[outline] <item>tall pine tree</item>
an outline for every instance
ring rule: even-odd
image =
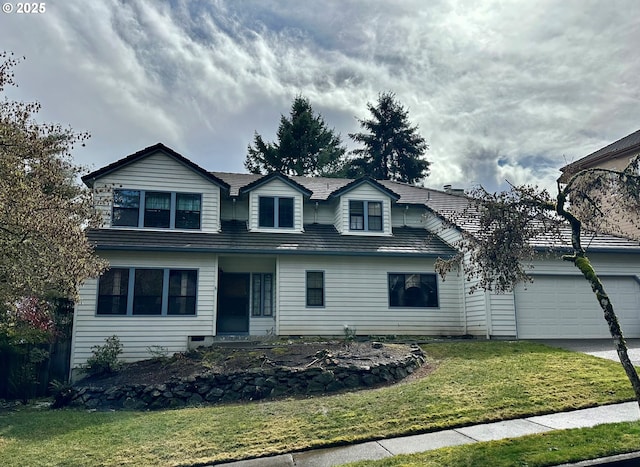
[[[255,132],[253,145],[249,145],[244,167],[251,173],[262,174],[276,171],[289,175],[326,176],[332,176],[337,173],[346,150],[342,143],[340,136],[335,134],[333,130],[329,129],[321,116],[315,114],[308,100],[301,96],[297,96],[293,102],[289,117],[281,116],[280,124],[277,134],[277,142],[264,142],[261,135]]]
[[[426,141],[418,132],[418,127],[410,124],[408,117],[408,111],[397,101],[394,92],[380,93],[376,106],[368,102],[367,107],[373,117],[369,119],[358,119],[359,123],[366,132],[348,134],[354,141],[364,146],[352,151],[353,157],[348,163],[346,174],[352,177],[366,175],[379,179],[399,181],[414,184],[428,176],[430,163],[424,157],[428,147]]]

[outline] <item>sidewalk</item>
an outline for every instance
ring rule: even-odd
[[[276,456],[214,465],[223,465],[229,467],[329,467],[362,460],[375,460],[402,454],[411,454],[451,446],[516,437],[556,430],[589,427],[605,423],[611,423],[640,420],[638,402],[630,402],[579,410],[478,425],[423,434],[368,442],[346,446],[285,454]]]

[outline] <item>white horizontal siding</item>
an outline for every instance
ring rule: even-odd
[[[92,353],[91,346],[104,344],[104,339],[117,334],[123,346],[122,360],[133,361],[149,357],[147,348],[155,345],[164,347],[171,353],[187,350],[187,337],[194,335],[213,335],[215,328],[217,269],[217,257],[211,254],[137,253],[112,252],[103,255],[113,267],[198,268],[198,280],[196,316],[96,316],[97,289],[98,279],[87,280],[80,288],[78,301],[75,308],[71,363],[72,369],[81,366]]]
[[[250,336],[258,336],[275,335],[275,317],[254,317],[250,317],[249,332]]]
[[[345,324],[362,335],[373,334],[457,335],[465,333],[460,295],[460,284],[458,280],[438,281],[439,308],[390,308],[388,304],[388,273],[433,273],[433,260],[412,258],[386,258],[340,257],[288,257],[280,256],[278,263],[278,278],[277,282],[278,300],[277,330],[280,335],[343,335]],[[325,283],[325,306],[320,308],[307,308],[305,293],[306,270],[324,271]]]
[[[249,230],[256,231],[272,232],[276,231],[280,233],[289,232],[302,232],[303,228],[303,198],[302,194],[291,186],[278,179],[274,179],[256,188],[249,192]],[[259,228],[259,200],[260,196],[281,197],[289,197],[294,199],[294,228],[288,229]]]
[[[221,203],[221,212],[220,216],[222,220],[227,220],[248,221],[249,217],[249,204],[248,206],[249,198],[244,196],[242,197],[234,198],[234,200],[225,198]]]
[[[426,210],[424,207],[406,206],[393,206],[391,211],[392,215],[392,223],[393,227],[400,227],[404,226],[420,228],[425,228],[425,222]]]
[[[312,201],[306,203],[304,207],[304,224],[315,224],[313,223],[329,225],[334,224],[336,213],[337,203],[325,203]]]
[[[340,208],[336,217],[336,229],[343,234],[358,235],[373,235],[377,236],[384,235],[391,235],[391,199],[384,193],[369,184],[364,183],[343,194],[340,198]],[[354,231],[350,231],[349,218],[349,200],[368,201],[377,201],[382,202],[383,228],[382,232]]]
[[[504,294],[489,293],[489,297],[490,337],[515,337],[517,333],[516,328],[515,310],[514,295],[512,291]]]
[[[449,245],[454,246],[462,240],[461,232],[456,228],[445,222],[439,217],[432,213],[428,212],[424,217],[424,227],[431,232],[438,236]]]
[[[99,179],[94,185],[94,197],[96,206],[102,214],[104,226],[109,226],[111,214],[113,194],[113,189],[119,188],[192,193],[202,193],[202,212],[201,231],[208,232],[216,232],[220,229],[219,218],[220,190],[218,186],[206,179],[172,158],[162,153],[158,153],[132,163]]]

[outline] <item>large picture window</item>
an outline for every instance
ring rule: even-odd
[[[173,229],[201,229],[201,216],[202,194],[119,189],[115,189],[113,197],[112,226],[129,227],[139,227]]]
[[[273,315],[273,274],[269,273],[254,273],[252,276],[252,290],[251,294],[252,298],[252,316],[265,316],[269,317]]]
[[[259,227],[290,228],[294,228],[294,198],[288,197],[269,197],[261,196],[259,199]]]
[[[164,270],[160,269],[135,269],[133,308],[133,315],[162,315],[162,310],[163,286],[164,274]]]
[[[324,271],[306,271],[306,306],[311,307],[320,307],[324,306]]]
[[[100,277],[98,289],[98,301],[96,314],[101,315],[149,315],[154,316],[177,315],[196,315],[197,271],[188,269],[130,268],[111,268]]]
[[[430,308],[439,306],[438,302],[437,279],[435,274],[431,273],[392,273],[388,274],[389,304],[390,307],[407,307]]]
[[[369,201],[349,200],[349,226],[350,230],[372,231],[383,231],[382,202],[376,201]]]

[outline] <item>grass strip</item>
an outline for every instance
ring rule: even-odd
[[[417,454],[396,456],[378,461],[365,461],[348,464],[349,467],[510,467],[518,466],[527,467],[545,467],[632,452],[640,450],[640,422],[607,424],[589,428],[556,431],[516,438],[444,448]]]

